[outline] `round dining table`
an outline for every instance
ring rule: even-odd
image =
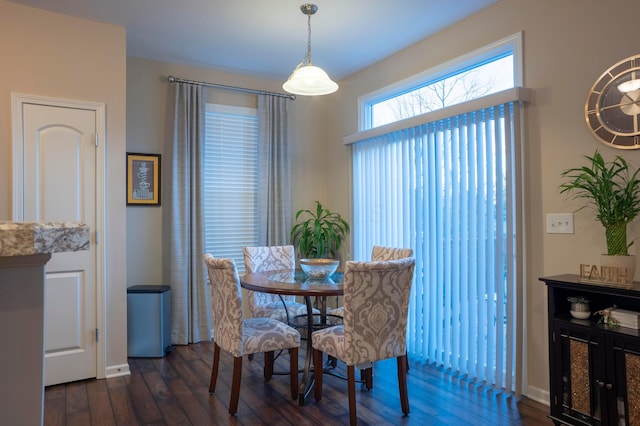
[[[289,295],[300,296],[304,298],[307,310],[306,315],[289,318],[289,325],[298,328],[305,328],[307,332],[307,345],[302,379],[299,390],[299,404],[304,405],[305,399],[313,386],[313,375],[311,375],[312,345],[311,335],[315,329],[329,326],[327,319],[332,316],[327,314],[323,304],[320,314],[313,312],[312,297],[322,297],[325,301],[327,296],[338,296],[343,295],[343,284],[344,276],[342,272],[336,272],[326,279],[310,279],[300,270],[283,270],[276,271],[248,273],[240,277],[241,287],[253,291],[281,295]]]

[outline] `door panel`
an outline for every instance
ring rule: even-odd
[[[614,384],[614,389],[611,396],[610,404],[616,408],[610,415],[610,423],[618,425],[640,425],[640,344],[637,339],[637,331],[620,328],[620,333],[610,335],[608,351],[613,354],[612,361],[607,363],[607,368],[610,368],[609,376]],[[623,335],[628,332],[632,337]]]
[[[602,423],[602,419],[606,419],[606,404],[602,403],[606,395],[597,384],[605,379],[605,373],[602,368],[604,356],[604,344],[602,335],[590,328],[579,325],[568,324],[564,321],[555,323],[553,330],[556,341],[553,348],[555,352],[554,359],[559,361],[559,374],[553,380],[558,399],[552,406],[552,416],[572,424],[581,422],[592,425],[598,425]]]
[[[84,346],[82,342],[82,330],[84,309],[69,309],[64,312],[58,313],[48,311],[45,315],[45,351],[51,353],[61,350],[76,350]],[[82,301],[85,293],[83,284],[84,280],[81,274],[74,271],[69,273],[50,273],[47,279],[48,301],[51,305],[60,306],[83,306]],[[59,320],[62,316],[63,321]]]
[[[23,104],[23,129],[24,147],[23,174],[24,178],[23,207],[24,221],[82,221],[95,231],[96,215],[95,183],[96,179],[96,111],[78,108]],[[46,267],[45,290],[45,385],[73,381],[97,376],[96,327],[96,251],[93,241],[88,251],[54,253]]]

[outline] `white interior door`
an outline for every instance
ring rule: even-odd
[[[94,232],[96,227],[96,110],[26,103],[22,105],[23,122],[23,221],[82,221]],[[92,238],[89,251],[54,253],[46,268],[45,293],[45,386],[88,378],[97,377],[97,362],[96,245]]]

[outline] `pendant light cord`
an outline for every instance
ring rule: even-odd
[[[308,35],[307,54],[306,61],[308,65],[312,65],[311,56],[311,14],[308,14]]]

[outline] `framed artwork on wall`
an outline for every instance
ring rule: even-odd
[[[160,206],[160,186],[161,154],[127,153],[127,205]]]

